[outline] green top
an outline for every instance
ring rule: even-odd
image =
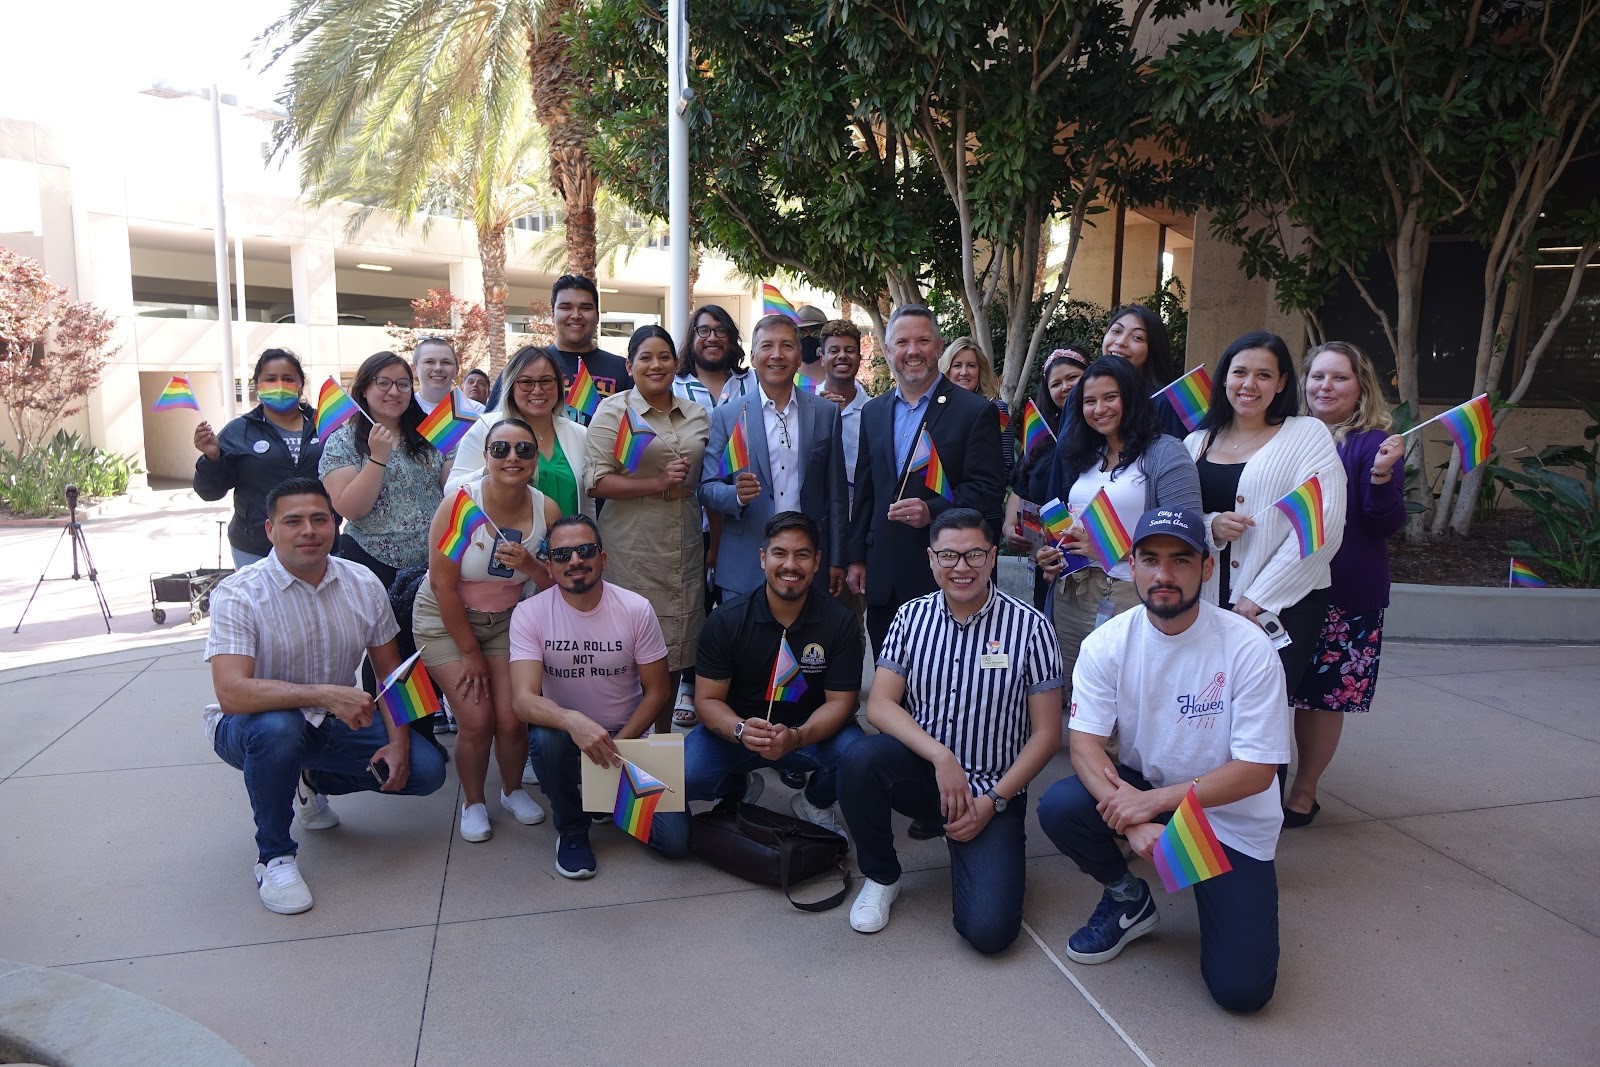
[[[540,457],[535,485],[538,490],[557,503],[564,517],[578,513],[578,488],[576,478],[558,440],[549,458]]]

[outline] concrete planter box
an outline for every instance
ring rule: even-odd
[[[1384,617],[1384,637],[1388,640],[1419,640],[1514,643],[1600,644],[1600,590],[1499,588],[1416,585],[1396,583],[1391,588],[1391,604]]]

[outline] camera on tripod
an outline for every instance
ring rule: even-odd
[[[66,502],[75,520],[75,513],[78,507],[79,487],[70,484],[65,486],[64,493]]]

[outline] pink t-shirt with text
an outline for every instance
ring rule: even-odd
[[[600,603],[592,612],[579,612],[568,603],[556,586],[520,603],[512,614],[510,633],[510,661],[537,661],[543,663],[543,695],[562,707],[583,712],[612,733],[621,728],[636,709],[643,692],[636,664],[666,659],[667,651],[662,631],[649,601],[636,593],[605,582]]]

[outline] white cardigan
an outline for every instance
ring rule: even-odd
[[[1245,463],[1232,511],[1255,517],[1256,526],[1248,528],[1232,545],[1229,585],[1235,601],[1245,596],[1264,610],[1278,613],[1305,597],[1308,593],[1331,585],[1330,565],[1342,542],[1347,498],[1346,474],[1330,432],[1320,420],[1307,416],[1288,417],[1270,441]],[[1316,473],[1321,482],[1326,539],[1323,546],[1306,559],[1300,559],[1298,541],[1286,517],[1272,505]],[[1184,439],[1189,452],[1198,462],[1208,431],[1199,430]],[[1221,575],[1215,570],[1203,589],[1206,599],[1217,603]],[[1218,512],[1207,512],[1204,517],[1207,539],[1214,553],[1219,551],[1211,525]]]
[[[506,416],[501,412],[490,411],[480,416],[458,446],[455,463],[445,487],[447,494],[466,482],[480,478],[483,473],[483,456],[489,430]],[[591,518],[595,517],[594,503],[587,493],[583,476],[586,429],[564,416],[557,416],[554,420],[557,440],[576,479],[578,496],[579,511]]]

